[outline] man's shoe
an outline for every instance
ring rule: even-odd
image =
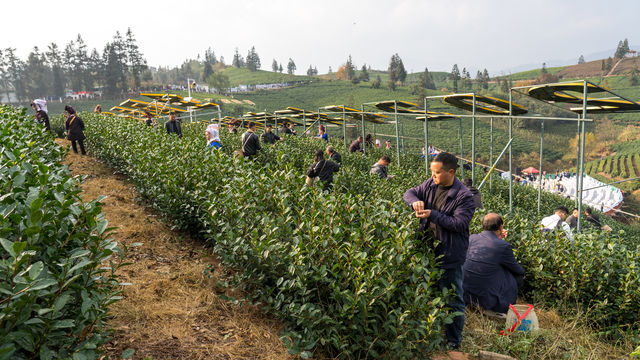
[[[448,342],[446,348],[448,350],[458,350],[460,348],[460,344],[456,344],[451,342]]]

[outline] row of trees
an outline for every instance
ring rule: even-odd
[[[463,68],[461,73],[458,66],[459,65],[454,64],[451,72],[449,77],[452,82],[452,87],[454,92],[457,92],[459,89],[464,90],[469,90],[473,89],[474,82],[471,78],[470,74],[465,67]],[[478,70],[476,75],[475,82],[479,88],[488,89],[490,77],[486,68],[481,72]]]
[[[76,39],[69,42],[64,48],[60,48],[56,43],[52,43],[43,51],[37,47],[33,48],[25,61],[18,58],[13,48],[0,49],[0,88],[9,99],[12,92],[19,102],[41,97],[64,97],[66,90],[79,91],[92,91],[102,88],[105,94],[114,96],[126,91],[139,89],[143,81],[151,80],[151,74],[148,70],[146,61],[138,46],[133,33],[129,27],[124,37],[117,31],[111,42],[106,43],[101,54],[95,47],[90,51],[80,34]]]

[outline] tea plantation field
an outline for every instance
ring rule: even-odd
[[[120,288],[116,271],[121,265],[111,255],[123,253],[110,237],[111,230],[101,211],[100,199],[86,202],[80,198],[79,179],[72,177],[68,168],[62,164],[66,152],[53,142],[52,136],[41,127],[34,125],[32,118],[23,111],[0,104],[0,359],[94,359],[98,357],[100,347],[108,341],[108,335],[104,326],[108,306],[119,299]]]
[[[440,331],[448,318],[444,309],[446,296],[433,288],[440,274],[433,253],[418,251],[415,246],[417,221],[402,199],[403,191],[425,180],[424,163],[420,156],[404,154],[401,168],[391,164],[390,173],[397,175],[393,182],[381,181],[368,175],[368,169],[385,150],[374,149],[367,155],[343,153],[343,166],[335,178],[335,190],[329,194],[304,186],[304,172],[311,162],[313,151],[326,145],[314,139],[294,137],[273,146],[266,146],[253,161],[234,158],[231,153],[240,147],[239,135],[222,134],[223,151],[211,151],[205,148],[202,124],[184,124],[184,139],[167,135],[162,128],[148,128],[140,124],[94,114],[82,114],[87,124],[88,146],[93,155],[129,177],[149,204],[164,214],[179,227],[198,235],[211,245],[232,277],[229,286],[239,286],[251,301],[263,304],[265,309],[286,322],[283,338],[293,352],[307,358],[318,350],[335,357],[412,357],[438,349],[441,341]],[[588,228],[572,244],[561,238],[544,236],[538,224],[539,219],[560,204],[572,206],[566,199],[543,193],[543,214],[536,213],[537,192],[532,188],[515,186],[515,212],[505,218],[516,257],[528,272],[522,296],[527,300],[554,307],[569,315],[577,309],[586,310],[602,336],[609,338],[632,336],[640,328],[640,276],[637,232],[609,219],[604,220],[615,229],[611,234]],[[486,209],[508,215],[508,184],[494,179],[493,193],[483,192]],[[477,210],[472,222],[471,232],[481,231],[481,219],[487,210]],[[341,141],[334,141],[335,148],[342,149]]]

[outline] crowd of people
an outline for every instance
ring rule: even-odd
[[[459,162],[455,155],[442,151],[437,153],[430,164],[431,177],[415,187],[406,190],[403,199],[419,220],[419,238],[416,245],[418,251],[427,252],[433,251],[440,259],[440,267],[444,271],[438,284],[439,288],[454,291],[448,302],[449,311],[457,313],[452,322],[446,325],[447,348],[456,349],[461,345],[466,306],[479,306],[483,311],[505,318],[510,304],[515,304],[526,272],[516,259],[511,246],[506,240],[508,236],[502,216],[491,211],[482,218],[483,231],[477,234],[470,234],[469,226],[476,209],[483,208],[481,194],[473,185],[470,179],[459,180],[456,176]],[[341,169],[342,157],[331,144],[314,153],[313,162],[306,171],[306,186],[322,186],[323,191],[332,191],[334,174]],[[297,136],[292,124],[282,127],[284,138],[272,132],[272,125],[266,125],[263,133],[259,137],[255,132],[256,124],[250,121],[241,137],[241,155],[251,159],[262,149],[262,144],[271,145],[284,140],[288,136]],[[560,206],[550,215],[541,220],[542,232],[566,237],[570,241],[574,240],[573,229],[577,226],[578,209],[573,209],[571,216],[567,207]],[[86,154],[84,143],[84,123],[71,106],[66,106],[64,110],[67,139],[71,141],[73,151],[78,153],[76,142],[82,154]],[[391,180],[395,177],[388,174],[389,156],[384,154],[371,166],[370,174],[380,179]],[[219,124],[209,124],[206,129],[207,148],[218,149],[222,147]],[[380,146],[369,137],[360,136],[347,148],[350,153],[363,152],[363,146]],[[181,125],[173,111],[164,126],[168,134],[182,137]],[[598,216],[588,206],[585,210],[586,223],[596,228],[611,231],[610,227],[602,225]],[[35,101],[32,106],[36,112],[34,119],[49,129],[46,107]],[[322,125],[316,138],[328,142],[326,131]],[[237,133],[238,124],[230,123],[228,132]],[[430,148],[428,154],[436,151]]]

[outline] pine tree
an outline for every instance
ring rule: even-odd
[[[89,57],[88,68],[88,72],[93,81],[94,84],[104,85],[104,66],[102,62],[102,59],[96,48],[94,48],[91,53]]]
[[[272,67],[272,71],[274,72],[278,72],[278,62],[274,59],[273,58]]]
[[[483,71],[482,77],[483,79],[482,85],[483,89],[488,89],[488,85],[489,83],[490,77],[486,68]]]
[[[143,71],[147,69],[147,65],[146,61],[141,53],[137,44],[131,28],[128,28],[126,35],[126,45],[129,70],[132,76],[133,80],[133,84],[135,89],[139,89],[141,82],[141,76]]]
[[[622,50],[623,52],[622,57],[624,57],[630,50],[628,40],[629,39],[625,38],[622,45]]]
[[[78,78],[79,85],[78,90],[84,89],[85,90],[91,90],[93,87],[93,80],[89,74],[88,69],[88,53],[87,46],[79,33],[76,39],[76,51],[74,55],[75,57],[74,61],[75,65],[74,72],[74,76]]]
[[[126,45],[119,31],[116,31],[111,44],[114,50],[115,56],[116,54],[115,60],[117,64],[118,68],[117,88],[121,91],[123,91],[127,89],[126,77],[127,73],[127,60]]]
[[[460,87],[464,90],[465,89],[471,88],[470,80],[470,76],[467,71],[465,66],[463,69],[461,75],[462,80],[461,84],[462,86]]]
[[[212,66],[210,62],[205,59],[205,61],[202,76],[202,81],[205,82],[206,82],[208,78],[212,75],[213,75],[214,71]]]
[[[355,77],[355,68],[353,64],[351,55],[349,55],[348,59],[345,65],[346,76],[346,80],[353,80]]]
[[[255,71],[261,67],[261,64],[259,56],[255,50],[256,49],[253,45],[251,49],[248,53],[246,60],[246,65],[249,70],[254,71]]]
[[[369,80],[369,73],[366,65],[363,65],[361,69],[360,76],[359,75],[360,80],[364,82],[368,82]]]
[[[428,68],[424,68],[426,69],[422,75],[422,81],[424,84],[425,89],[428,89],[435,90],[435,83],[433,78],[431,74],[429,73]]]
[[[546,74],[548,72],[546,67],[546,63],[544,62],[543,61],[541,72],[542,74]]]
[[[458,80],[460,80],[460,72],[458,67],[457,64],[454,64],[450,75],[450,78],[453,82],[453,90],[454,92],[458,92]]]
[[[15,55],[15,48],[7,48],[4,52],[4,65],[6,76],[6,83],[13,89],[18,100],[25,100],[26,96],[24,77],[24,72],[25,66],[24,62]]]
[[[282,62],[281,64],[280,62],[278,70],[281,74],[283,71]]]
[[[216,57],[215,52],[209,47],[205,52],[205,62],[207,62],[211,65],[215,65],[218,61]]]
[[[65,83],[62,65],[62,61],[59,48],[56,43],[51,43],[48,47],[48,51],[45,53],[46,57],[47,64],[51,70],[52,74],[52,84],[51,95],[58,97],[62,97],[66,94],[64,94]]]
[[[312,76],[314,75],[314,71],[312,66],[310,65],[307,71],[307,76]]]
[[[507,79],[503,79],[502,86],[501,88],[503,93],[509,93],[510,88],[509,87],[509,82],[508,84]]]
[[[295,63],[290,57],[289,60],[287,67],[287,70],[289,75],[293,75],[295,73],[296,67]]]
[[[578,64],[583,64],[585,63],[585,59],[583,55],[580,55],[579,59],[578,60]]]
[[[237,68],[245,67],[245,63],[243,58],[242,57],[239,53],[238,49],[236,46],[234,56],[232,62],[232,66],[236,67]]]
[[[407,74],[402,61],[397,53],[391,56],[390,64],[388,70],[390,78],[390,81],[404,83],[406,79]]]
[[[49,87],[48,89],[49,82],[47,78],[49,74],[49,70],[46,64],[46,60],[44,54],[42,54],[37,46],[29,53],[25,66],[25,91],[26,95],[29,99],[33,99],[46,96],[49,92]]]

